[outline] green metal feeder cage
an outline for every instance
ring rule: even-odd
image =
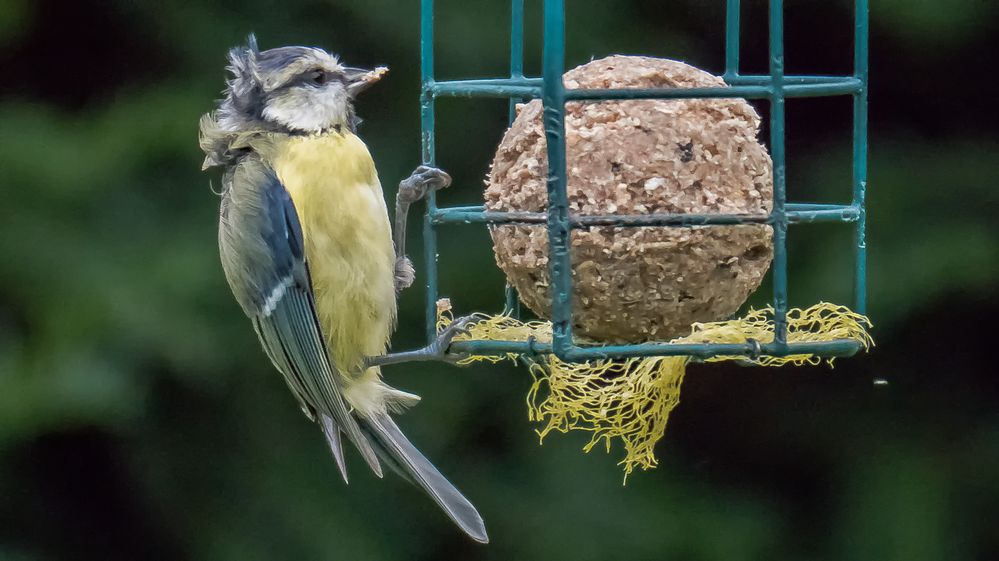
[[[507,355],[512,353],[527,357],[552,354],[565,362],[574,363],[597,359],[662,356],[684,356],[700,359],[722,356],[769,356],[810,355],[827,358],[853,355],[865,345],[857,339],[788,343],[788,309],[787,238],[789,225],[822,222],[840,222],[854,229],[854,312],[866,313],[865,195],[867,175],[868,0],[855,0],[854,74],[850,76],[784,75],[783,0],[769,0],[769,75],[743,75],[739,74],[740,0],[726,1],[725,68],[723,78],[730,87],[639,89],[565,89],[563,82],[565,51],[565,0],[544,0],[544,28],[543,77],[526,77],[523,73],[524,0],[512,0],[510,77],[437,82],[434,75],[434,0],[421,0],[422,136],[422,163],[435,166],[435,101],[442,96],[510,98],[510,122],[517,102],[530,98],[542,99],[548,158],[547,213],[489,212],[483,206],[438,208],[433,192],[428,196],[424,227],[426,283],[426,318],[429,341],[436,337],[438,288],[438,229],[447,225],[482,224],[545,224],[550,248],[552,342],[485,340],[457,341],[450,351],[478,355]],[[773,226],[773,342],[761,343],[751,340],[741,344],[685,344],[658,342],[623,345],[581,346],[574,341],[572,329],[570,230],[595,225],[629,227],[683,227],[765,223]],[[770,150],[773,163],[773,205],[770,214],[750,215],[704,214],[674,214],[574,216],[569,213],[566,180],[565,103],[578,100],[687,99],[695,98],[731,98],[764,99],[770,103]],[[845,96],[853,96],[853,154],[852,201],[847,204],[813,204],[786,201],[785,98]],[[517,309],[517,294],[509,287],[506,296],[508,309]]]

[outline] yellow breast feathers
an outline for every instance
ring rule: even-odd
[[[331,133],[319,136],[294,136],[277,138],[264,157],[270,160],[278,177],[290,194],[300,219],[320,323],[335,367],[344,375],[358,376],[363,357],[382,354],[386,349],[396,315],[396,298],[394,286],[394,250],[389,219],[383,195],[372,158],[363,142],[353,134]]]

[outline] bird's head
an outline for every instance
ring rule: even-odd
[[[247,46],[231,49],[228,70],[233,74],[227,82],[226,96],[219,109],[235,121],[247,123],[262,121],[274,129],[303,133],[315,133],[342,127],[352,130],[356,122],[353,107],[355,97],[379,79],[387,70],[384,66],[371,71],[345,66],[336,57],[319,48],[291,46],[259,51],[255,39],[251,34]]]

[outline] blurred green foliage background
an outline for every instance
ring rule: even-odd
[[[424,396],[424,402],[399,421],[408,434],[481,510],[493,542],[479,547],[460,535],[427,499],[396,477],[377,481],[353,455],[351,485],[343,486],[318,431],[304,420],[227,290],[216,255],[217,177],[199,173],[196,121],[220,94],[225,50],[255,30],[263,47],[314,43],[340,53],[353,66],[388,64],[392,73],[359,101],[363,130],[388,191],[418,163],[418,3],[414,0],[218,0],[204,1],[0,0],[0,556],[0,560],[516,559],[865,560],[999,560],[999,382],[994,361],[999,295],[999,116],[984,85],[995,57],[999,4],[982,0],[875,0],[872,5],[870,236],[871,311],[878,348],[830,368],[746,369],[724,364],[692,366],[659,453],[662,465],[621,485],[620,450],[582,455],[582,435],[555,436],[539,447],[525,408],[528,373],[512,366],[405,366],[387,370],[391,383]],[[723,1],[571,0],[568,7],[569,67],[612,53],[666,55],[718,73],[722,66]],[[788,101],[789,190],[798,201],[845,202],[849,192],[849,98]],[[500,76],[506,71],[508,4],[499,0],[439,0],[437,48],[441,78]],[[443,100],[439,105],[439,161],[457,180],[442,202],[475,203],[507,113],[501,100]],[[851,72],[852,6],[846,1],[786,0],[788,72],[843,74]],[[791,304],[806,305],[821,299],[850,302],[850,235],[836,226],[800,226],[791,230]],[[455,228],[441,240],[442,287],[461,311],[501,309],[503,284],[482,228]],[[745,72],[766,71],[766,8],[761,0],[746,0],[743,7]],[[422,292],[416,287],[404,294],[395,348],[411,348],[422,340]],[[528,0],[528,71],[536,74],[540,55],[540,0]]]

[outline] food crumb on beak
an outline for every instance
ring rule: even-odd
[[[388,72],[388,67],[384,66],[379,66],[372,70],[366,72],[352,79],[347,88],[348,93],[353,97],[366,89],[381,79],[382,76]]]
[[[373,83],[381,79],[381,77],[389,71],[388,67],[384,66],[379,66],[369,72],[362,77],[362,81],[369,83]]]

